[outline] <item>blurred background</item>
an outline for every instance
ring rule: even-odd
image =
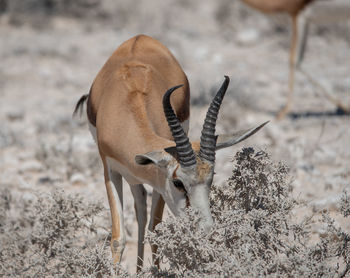
[[[307,202],[311,210],[328,209],[336,216],[341,191],[350,189],[350,117],[342,114],[324,94],[324,90],[350,108],[350,11],[324,19],[314,13],[315,22],[310,23],[307,44],[302,67],[317,83],[312,82],[300,71],[296,72],[294,103],[289,114],[278,122],[274,117],[285,103],[288,90],[288,60],[291,31],[289,16],[282,14],[265,15],[237,0],[199,1],[165,0],[0,0],[0,152],[0,187],[8,187],[17,194],[30,199],[35,191],[51,191],[57,186],[68,192],[78,192],[91,199],[101,199],[106,206],[105,217],[109,222],[108,205],[104,186],[102,169],[95,145],[87,128],[85,112],[81,118],[72,119],[73,109],[80,96],[87,93],[98,71],[116,48],[124,41],[140,33],[149,35],[159,40],[168,47],[180,63],[188,77],[191,89],[191,111],[190,138],[198,139],[209,101],[220,85],[225,74],[231,77],[231,83],[220,113],[217,129],[219,133],[227,133],[253,126],[267,120],[272,121],[261,131],[240,145],[218,152],[215,183],[223,183],[230,175],[234,153],[245,145],[270,151],[273,160],[286,162],[290,166],[295,195]],[[126,184],[124,209],[128,238],[123,264],[133,271],[136,259],[137,229],[133,208],[133,201]]]

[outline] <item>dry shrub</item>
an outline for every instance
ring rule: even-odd
[[[115,271],[112,266],[109,247],[104,244],[106,240],[98,236],[95,219],[103,209],[102,203],[90,203],[76,195],[67,195],[60,191],[56,191],[52,194],[38,195],[34,201],[28,201],[18,198],[14,198],[7,189],[2,189],[0,197],[0,277],[115,277],[117,272],[119,277],[124,275],[121,269]]]
[[[265,151],[256,152],[251,148],[246,148],[236,154],[232,176],[224,186],[213,186],[210,194],[211,208],[215,223],[211,232],[207,235],[198,227],[199,213],[190,209],[180,218],[171,217],[156,227],[155,233],[148,234],[148,239],[159,246],[157,256],[168,266],[162,271],[177,277],[325,277],[345,277],[350,265],[350,251],[349,246],[350,236],[335,225],[333,220],[325,213],[320,221],[325,231],[315,244],[310,241],[312,221],[317,221],[310,216],[299,223],[293,219],[293,210],[296,206],[300,206],[292,197],[290,193],[290,183],[286,166],[281,163],[273,163]],[[342,203],[343,211],[349,211],[349,197],[344,195]]]
[[[350,215],[350,197],[346,191],[344,191],[342,196],[341,201],[340,210],[342,214],[346,217]]]
[[[236,154],[232,174],[227,183],[221,186],[212,185],[210,197],[212,212],[215,224],[209,235],[199,228],[200,214],[190,208],[180,218],[170,217],[156,227],[155,232],[147,234],[149,241],[159,246],[157,255],[163,263],[163,268],[159,270],[155,267],[145,268],[136,276],[141,277],[347,277],[350,270],[350,235],[337,226],[327,213],[320,214],[322,217],[307,217],[300,222],[295,221],[294,209],[302,206],[290,194],[290,181],[285,164],[272,162],[265,151],[256,152],[251,148],[246,148]],[[67,195],[60,191],[39,196],[33,201],[17,199],[7,189],[1,189],[0,196],[0,277],[131,277],[121,267],[113,268],[109,248],[105,243],[110,241],[98,232],[96,219],[103,209],[100,203],[90,203],[75,195]],[[311,228],[315,221],[324,229],[318,241],[310,240]],[[345,216],[349,215],[350,207],[350,197],[344,192],[340,205],[341,211]]]

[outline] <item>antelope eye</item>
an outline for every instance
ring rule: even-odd
[[[177,179],[174,179],[173,182],[174,185],[179,191],[186,192],[186,190],[181,180]]]

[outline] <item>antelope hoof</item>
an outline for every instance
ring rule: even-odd
[[[125,240],[121,239],[120,240],[114,239],[112,239],[111,243],[111,247],[113,262],[115,264],[119,263],[121,261],[123,252],[125,247]]]

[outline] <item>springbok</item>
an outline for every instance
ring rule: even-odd
[[[350,113],[350,107],[345,104],[341,100],[334,97],[318,80],[319,78],[312,77],[310,73],[305,71],[305,69],[301,67],[301,64],[305,54],[308,36],[308,31],[310,24],[337,22],[343,22],[350,19],[350,0],[315,0],[313,4],[306,7],[298,17],[298,32],[296,56],[296,60],[295,67],[305,76],[323,95],[326,98],[342,111],[346,113]]]
[[[90,130],[97,143],[99,152],[103,163],[105,183],[111,213],[112,225],[111,249],[114,262],[120,262],[125,245],[125,233],[123,221],[123,200],[122,177],[129,183],[134,199],[134,203],[138,225],[138,247],[137,272],[143,266],[144,236],[147,217],[146,192],[143,183],[153,186],[151,214],[149,229],[153,230],[162,219],[164,201],[175,216],[179,215],[189,205],[200,211],[202,217],[201,226],[208,232],[213,223],[210,211],[208,196],[214,173],[215,157],[215,150],[231,146],[251,136],[266,124],[230,135],[219,136],[215,135],[216,121],[220,106],[229,83],[229,78],[227,77],[210,105],[203,126],[200,142],[190,143],[187,134],[189,126],[189,103],[190,95],[187,77],[170,51],[158,41],[145,35],[139,35],[126,41],[115,51],[102,68],[95,79],[88,95],[83,95],[75,106],[76,113],[87,99],[87,113]],[[157,246],[150,246],[154,255]]]
[[[280,119],[284,117],[288,112],[290,108],[292,102],[292,98],[294,89],[294,84],[296,52],[298,44],[298,16],[303,9],[309,4],[315,0],[242,0],[246,3],[252,7],[257,9],[265,13],[278,13],[280,12],[287,13],[291,16],[292,20],[292,36],[290,52],[289,61],[289,78],[288,95],[287,102],[283,108],[278,112],[277,118]]]
[[[292,19],[292,35],[289,59],[289,76],[288,95],[287,102],[283,108],[278,113],[277,118],[281,119],[287,114],[291,106],[294,88],[295,70],[298,67],[304,75],[315,85],[320,88],[327,99],[345,112],[349,113],[349,108],[344,106],[341,101],[335,98],[328,93],[319,82],[314,79],[307,73],[301,69],[301,64],[305,51],[309,24],[313,22],[324,22],[344,20],[350,18],[350,4],[348,0],[241,0],[249,5],[265,13],[288,13]]]

